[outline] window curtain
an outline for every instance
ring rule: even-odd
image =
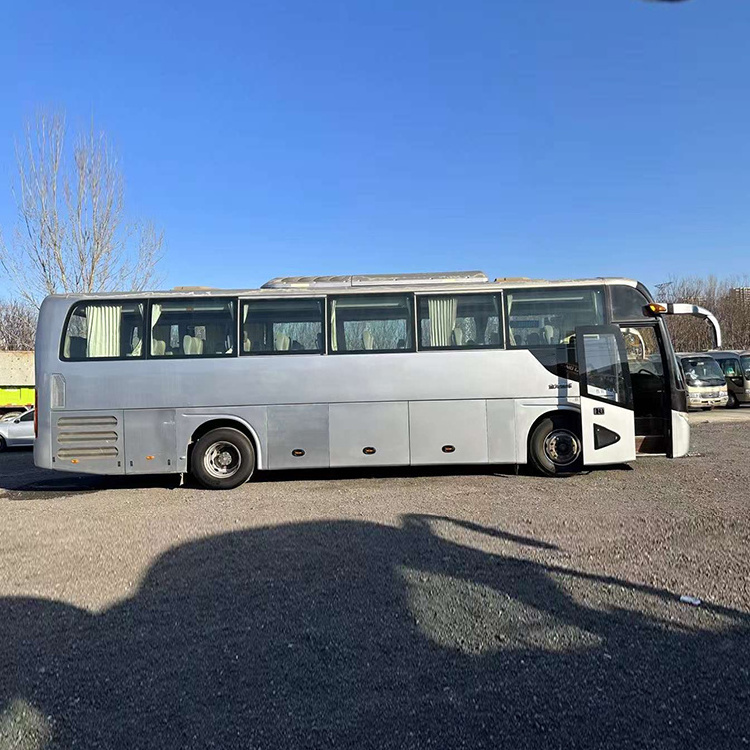
[[[245,352],[253,351],[253,346],[256,345],[256,351],[272,350],[273,346],[270,342],[266,347],[266,326],[262,323],[247,323],[250,308],[248,304],[244,304],[242,310],[242,331],[243,335],[242,350]]]
[[[145,320],[142,321],[144,325],[139,325],[135,330],[133,337],[135,344],[131,341],[132,350],[126,356],[140,357],[142,352]],[[143,320],[144,311],[144,306],[139,304],[138,310]]]
[[[430,322],[430,346],[451,346],[451,338],[456,322],[458,300],[454,297],[437,297],[428,299],[428,311]]]
[[[162,311],[162,306],[157,303],[153,303],[151,307],[151,354],[160,356],[165,354],[166,346],[166,342],[164,342],[165,346],[163,350],[161,350],[161,346],[157,344],[157,340],[154,335],[156,326]]]
[[[511,322],[511,313],[513,302],[513,294],[506,294],[507,302],[508,327],[509,341],[510,345],[515,346],[516,343]]]
[[[122,306],[117,305],[98,304],[87,306],[86,313],[88,330],[87,343],[87,357],[120,357],[120,334],[121,328]]]
[[[331,304],[330,323],[329,321],[330,329],[331,351],[338,351],[337,336],[337,330],[336,309],[337,301],[333,300]]]

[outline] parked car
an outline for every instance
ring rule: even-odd
[[[728,389],[728,408],[736,408],[742,403],[750,403],[750,351],[731,350],[717,351],[710,352],[711,356],[718,362],[724,373]]]
[[[33,446],[35,437],[34,430],[34,408],[28,410],[15,419],[7,421],[0,421],[0,452],[9,447]]]
[[[688,402],[688,409],[700,409],[709,410],[717,406],[726,406],[728,399],[728,392],[724,373],[718,363],[711,355],[704,353],[678,353],[677,358],[681,366],[685,378]]]

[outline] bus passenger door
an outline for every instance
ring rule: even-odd
[[[632,388],[626,350],[622,334],[617,326],[588,326],[576,328],[576,354],[579,368],[583,459],[584,465],[616,464],[634,460],[636,455],[635,434]]]

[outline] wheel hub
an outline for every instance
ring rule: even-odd
[[[242,463],[242,458],[240,452],[236,446],[229,442],[225,441],[219,441],[208,447],[203,458],[203,464],[206,471],[212,476],[218,478],[226,478],[232,476],[237,473]]]
[[[581,451],[581,445],[577,435],[570,431],[565,429],[556,429],[549,433],[545,439],[544,444],[544,451],[547,458],[556,465],[561,466],[566,466],[571,464],[579,458]]]

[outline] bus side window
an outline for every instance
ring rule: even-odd
[[[188,358],[234,356],[236,352],[235,339],[236,301],[220,298],[207,297],[196,299],[171,298],[154,301],[151,306],[150,335],[150,357],[157,358],[168,356]]]
[[[241,355],[310,353],[317,354],[323,353],[323,299],[273,299],[271,300],[248,300],[242,302],[241,323]]]
[[[69,316],[61,348],[61,359],[75,361],[94,359],[125,359],[142,358],[144,354],[140,332],[144,329],[144,302],[118,301],[84,301],[76,304]]]
[[[413,298],[412,294],[363,294],[331,298],[329,308],[330,338],[330,352],[335,353],[358,353],[414,351]]]
[[[508,347],[513,348],[524,348],[540,346],[554,346],[571,343],[576,327],[587,325],[597,325],[605,323],[603,290],[599,288],[575,287],[558,288],[550,287],[541,287],[528,289],[511,289],[506,292],[506,313],[508,324]]]
[[[498,294],[477,294],[418,296],[419,325],[419,346],[423,349],[502,348]]]

